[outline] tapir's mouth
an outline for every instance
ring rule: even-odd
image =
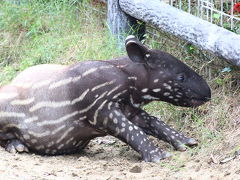
[[[190,100],[191,107],[197,107],[205,103],[210,100],[210,98],[200,99],[196,99],[194,98]]]

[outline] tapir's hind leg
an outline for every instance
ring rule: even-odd
[[[17,138],[11,133],[0,133],[0,145],[4,147],[6,151],[11,152],[9,153],[24,152],[28,152],[28,148],[22,143],[18,140],[14,138]]]
[[[175,147],[174,148],[180,151],[184,151],[186,150],[186,146],[192,146],[197,145],[197,141],[195,139],[187,137],[175,130],[166,124],[158,118],[153,116],[151,116],[146,112],[142,110],[140,110],[131,120],[133,123],[140,127],[148,134],[154,136],[171,144]]]
[[[6,151],[11,152],[9,153],[14,153],[18,152],[20,153],[25,152],[29,152],[28,148],[22,143],[20,141],[16,139],[12,140],[10,140],[7,142],[5,147]]]

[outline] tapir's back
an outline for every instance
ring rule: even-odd
[[[34,66],[28,68],[16,76],[11,83],[12,84],[20,85],[22,83],[33,83],[45,80],[52,78],[58,74],[63,72],[63,71],[68,67],[64,65],[52,64],[43,64]]]

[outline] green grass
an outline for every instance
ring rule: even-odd
[[[3,85],[15,76],[17,72],[25,69],[30,66],[45,63],[56,63],[67,64],[88,59],[109,59],[120,55],[122,52],[118,49],[116,47],[114,38],[110,35],[106,27],[106,22],[101,20],[106,18],[104,16],[88,8],[85,7],[67,0],[57,1],[44,1],[34,0],[29,3],[24,3],[19,5],[6,1],[0,4],[0,66],[1,70],[0,81]]]

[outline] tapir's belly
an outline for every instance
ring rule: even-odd
[[[27,119],[23,122],[19,121],[17,124],[18,128],[14,130],[16,135],[30,150],[39,154],[63,154],[72,153],[77,151],[85,147],[91,139],[97,136],[101,136],[106,135],[92,127],[85,121],[80,119],[80,117],[74,117],[77,119],[68,119],[64,121],[64,118],[61,118],[49,121],[45,121],[42,119],[35,119],[31,118]]]
[[[0,111],[6,119],[0,119],[0,134],[2,129],[6,133],[11,133],[32,151],[41,154],[56,154],[71,153],[83,148],[93,137],[107,135],[94,128],[89,124],[92,115],[101,104],[108,92],[111,92],[111,89],[104,90],[103,86],[107,82],[109,86],[115,87],[113,84],[113,75],[97,79],[95,76],[99,76],[106,68],[112,68],[112,66],[104,63],[101,67],[105,67],[96,75],[91,72],[95,72],[99,66],[89,68],[82,65],[81,73],[75,74],[66,70],[68,66],[51,65],[46,69],[49,66],[41,65],[30,68],[18,75],[9,86],[0,89],[0,94],[5,95],[11,89],[13,97],[5,98],[0,104]]]

